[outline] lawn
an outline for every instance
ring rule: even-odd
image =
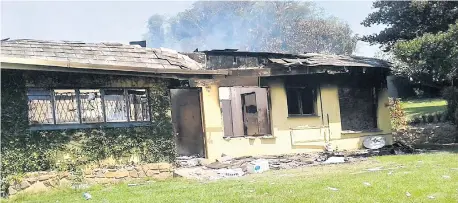
[[[210,202],[352,202],[390,202],[458,202],[458,154],[451,152],[441,152],[419,155],[387,156],[372,158],[368,161],[356,163],[310,167],[296,169],[267,172],[235,179],[229,179],[212,182],[200,182],[181,179],[175,179],[130,187],[126,183],[109,186],[94,186],[86,190],[92,195],[91,202]],[[23,195],[9,201],[12,202],[88,202],[81,197],[83,192],[70,189],[60,189],[55,191],[33,195]],[[367,168],[384,167],[379,171],[366,171]]]
[[[411,100],[403,101],[401,104],[407,115],[407,119],[409,120],[413,118],[414,117],[423,115],[428,114],[440,112],[445,112],[447,104],[445,100],[441,99],[423,99],[419,100]]]

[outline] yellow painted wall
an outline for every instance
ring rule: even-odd
[[[371,135],[384,135],[390,144],[392,139],[390,132],[389,110],[384,104],[388,102],[387,92],[386,89],[379,92],[379,102],[377,114],[378,118],[378,125],[381,131],[373,133],[362,133],[342,134],[341,129],[338,90],[336,85],[321,85],[321,95],[317,94],[317,116],[301,117],[288,117],[286,94],[282,79],[278,79],[267,82],[270,90],[271,110],[271,117],[272,137],[239,137],[227,139],[223,139],[223,124],[218,92],[219,85],[214,81],[207,80],[196,84],[202,88],[202,105],[203,109],[205,137],[207,158],[213,160],[224,154],[236,157],[250,155],[267,155],[308,152],[315,151],[322,151],[326,140],[330,139],[332,144],[339,149],[356,149],[362,147],[362,141],[364,136]],[[320,100],[322,100],[323,109],[321,109]],[[327,121],[329,116],[329,128]]]

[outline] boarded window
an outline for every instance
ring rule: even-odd
[[[225,136],[242,136],[263,135],[270,134],[269,115],[267,95],[267,89],[254,87],[253,88],[235,87],[221,87],[219,90],[220,100],[222,113],[224,126],[224,132]]]
[[[342,130],[360,131],[365,130],[363,131],[373,130],[377,127],[376,122],[376,111],[377,107],[375,89],[371,87],[339,87],[339,102],[342,126]]]
[[[287,87],[286,90],[287,97],[288,113],[290,115],[315,115],[316,113],[316,91],[314,88],[310,87]]]

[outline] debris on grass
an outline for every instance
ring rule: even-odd
[[[391,175],[393,174],[393,171],[390,171],[386,174]]]
[[[338,191],[339,189],[331,187],[327,187],[327,189],[334,191]]]
[[[429,195],[428,198],[431,199],[435,199],[435,196]]]
[[[407,192],[405,193],[407,197],[411,197],[411,193]]]
[[[91,199],[92,197],[89,193],[85,192],[84,194],[83,192],[83,198],[85,198],[87,200]]]
[[[377,167],[375,168],[370,168],[365,170],[370,171],[372,172],[375,171],[379,171],[384,170],[382,168],[384,167]]]
[[[371,186],[371,184],[367,182],[363,182],[364,185],[367,186]]]
[[[447,175],[443,175],[441,176],[445,179],[450,179],[451,177]]]
[[[330,157],[325,161],[322,163],[327,164],[331,164],[344,163],[345,161],[345,157]]]

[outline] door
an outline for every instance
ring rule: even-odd
[[[188,156],[197,155],[204,158],[204,138],[203,133],[201,112],[200,95],[200,89],[171,89],[172,114],[172,118],[174,129],[176,133],[176,140],[177,152],[179,156]]]

